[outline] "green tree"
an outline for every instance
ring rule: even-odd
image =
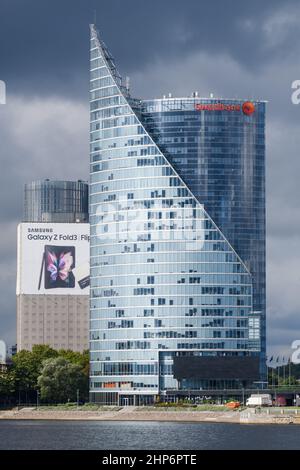
[[[89,365],[89,351],[87,350],[82,352],[82,353],[70,350],[66,350],[62,349],[57,352],[59,356],[64,358],[74,364],[75,364],[79,365],[84,372],[88,371]]]
[[[12,376],[9,370],[5,370],[1,372],[0,373],[0,404],[2,404],[8,401],[10,401],[13,395],[14,389],[14,381]]]
[[[86,393],[84,399],[88,399],[89,377],[89,350],[86,350],[81,353],[70,350],[63,350],[63,349],[58,351],[59,356],[64,358],[71,362],[71,363],[79,365],[86,378]]]
[[[11,374],[13,379],[15,395],[17,396],[20,393],[25,392],[32,395],[37,387],[37,380],[41,372],[43,363],[46,359],[58,357],[58,352],[47,345],[34,345],[32,351],[22,350],[17,353],[12,359]]]
[[[85,380],[80,395],[81,401],[88,398],[89,355],[88,350],[82,353],[69,350],[62,350],[58,351],[53,349],[47,345],[35,345],[31,351],[23,350],[18,352],[12,359],[12,363],[9,368],[0,378],[0,403],[9,399],[22,402],[32,402],[36,400],[36,393],[38,389],[38,378],[41,374],[44,363],[46,360],[60,357],[77,366],[82,373]],[[59,399],[54,399],[54,401],[59,401]]]
[[[300,381],[300,364],[287,363],[287,364],[282,366],[278,366],[274,368],[269,367],[268,376],[269,384],[272,384],[276,386],[288,386],[299,385]]]
[[[289,377],[285,377],[285,379],[282,377],[279,378],[278,383],[281,386],[296,385],[298,384],[298,380],[293,376]]]
[[[64,403],[68,401],[76,401],[77,393],[78,389],[81,397],[86,395],[87,381],[85,376],[81,368],[78,364],[73,364],[68,360],[60,356],[60,357],[48,359],[44,362],[40,376],[38,378],[38,386],[40,389],[41,399],[48,402],[55,402]]]

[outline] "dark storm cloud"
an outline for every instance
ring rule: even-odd
[[[179,61],[194,51],[205,51],[211,54],[227,54],[251,70],[258,69],[266,63],[295,52],[291,45],[299,35],[297,24],[291,24],[278,45],[272,38],[281,34],[281,21],[274,21],[275,35],[265,22],[283,6],[280,0],[241,2],[237,0],[218,1],[180,0],[153,0],[149,2],[145,0],[41,0],[1,0],[0,5],[1,16],[0,23],[0,45],[1,75],[9,85],[10,93],[62,93],[84,98],[86,94],[88,75],[87,49],[88,45],[88,24],[93,22],[95,9],[97,13],[97,22],[103,37],[116,57],[123,73],[130,73],[143,68],[157,58],[166,59],[175,58]],[[292,14],[295,1],[285,1],[285,8]]]
[[[16,303],[15,299],[16,275],[17,224],[21,221],[23,209],[23,191],[24,183],[37,179],[49,178],[58,179],[88,179],[88,104],[69,99],[48,97],[45,92],[43,97],[38,98],[16,97],[10,97],[6,105],[0,107],[0,146],[1,177],[0,230],[1,235],[0,252],[0,337],[12,344],[15,340]]]
[[[88,73],[89,23],[94,22],[94,10],[97,10],[97,25],[102,37],[115,57],[121,73],[130,76],[133,94],[143,97],[160,96],[171,91],[176,96],[185,96],[197,89],[202,97],[214,92],[216,96],[249,98],[254,97],[268,100],[267,130],[268,310],[268,339],[270,352],[287,351],[292,341],[300,338],[300,302],[298,294],[300,285],[300,251],[298,247],[300,228],[299,198],[300,149],[300,106],[291,105],[291,81],[300,78],[300,3],[296,0],[254,0],[250,2],[235,0],[151,0],[59,0],[0,0],[0,78],[7,83],[7,105],[0,107],[0,134],[1,190],[0,217],[1,242],[0,251],[0,335],[10,343],[15,342],[15,304],[16,226],[22,216],[24,182],[47,177],[61,179],[86,179],[88,174]]]

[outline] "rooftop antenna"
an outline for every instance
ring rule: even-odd
[[[128,76],[126,76],[125,86],[128,93],[130,90],[130,77]]]
[[[95,8],[94,13],[94,24],[96,27],[97,21],[97,12]]]

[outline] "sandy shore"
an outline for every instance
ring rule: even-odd
[[[6,411],[0,411],[0,419],[19,420],[69,420],[114,421],[143,421],[198,422],[240,423],[241,424],[300,424],[300,415],[296,415],[287,411],[277,414],[257,413],[253,410],[235,411],[212,411],[161,409],[150,409],[145,410],[135,407],[124,407],[124,408],[109,410],[67,410],[24,408],[19,410],[15,409]]]

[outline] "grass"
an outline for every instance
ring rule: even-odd
[[[77,407],[77,404],[71,403],[67,404],[47,405],[40,405],[38,408],[39,411],[94,411],[117,411],[121,409],[121,407],[115,406],[103,406],[95,404],[89,403],[84,404]]]
[[[136,409],[138,412],[153,411],[159,412],[168,411],[174,411],[178,412],[183,411],[183,412],[188,411],[221,411],[223,412],[230,411],[226,406],[222,405],[207,404],[197,405],[189,404],[165,403],[161,403],[153,406],[150,405],[137,407]],[[41,404],[38,408],[38,411],[77,411],[81,412],[88,411],[100,412],[111,411],[118,411],[125,407],[115,406],[111,406],[99,405],[91,403],[88,403],[81,405],[78,408],[76,403],[67,403],[65,404],[53,404],[45,405]]]
[[[137,407],[136,412],[145,412],[149,411],[156,412],[172,411],[179,412],[205,412],[210,411],[215,412],[242,411],[248,408],[242,406],[235,410],[231,410],[224,405],[208,404],[195,405],[187,403],[159,403],[152,406],[150,405]],[[38,408],[38,411],[50,412],[53,411],[76,411],[83,412],[87,411],[96,412],[115,412],[120,410],[125,407],[116,406],[100,405],[92,403],[88,403],[81,405],[78,408],[76,403],[65,403],[67,404],[45,405],[41,404]],[[266,413],[268,409],[271,414],[278,414],[283,410],[284,414],[291,412],[300,411],[300,407],[274,407],[266,408],[263,407],[261,412]],[[34,406],[30,407],[34,409]]]
[[[143,406],[138,408],[137,411],[179,411],[185,412],[186,411],[231,411],[223,405],[204,404],[202,405],[181,404],[173,403],[165,404],[160,404],[152,406]]]

